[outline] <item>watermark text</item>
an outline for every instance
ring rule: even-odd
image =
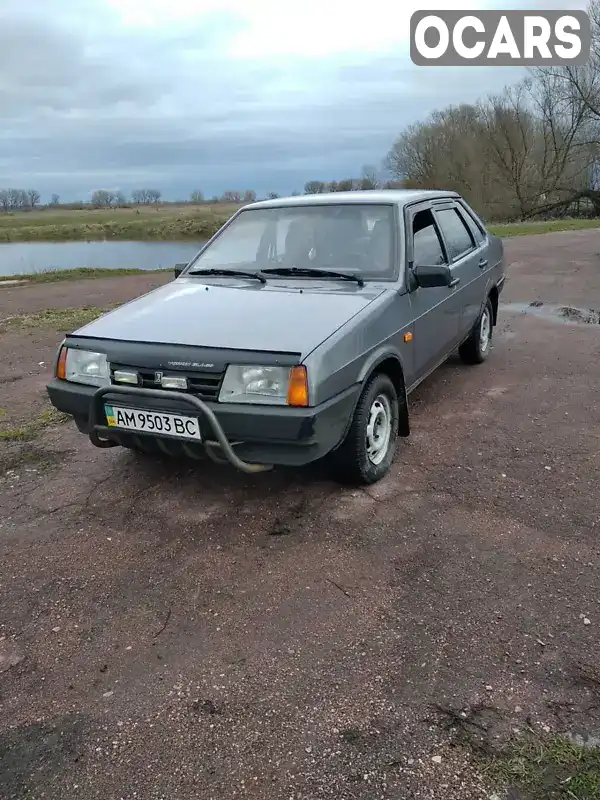
[[[441,10],[437,11],[417,11],[410,18],[410,57],[416,65],[458,66],[473,65],[520,66],[553,66],[585,64],[590,58],[590,19],[585,11],[553,11],[487,10],[475,12]]]

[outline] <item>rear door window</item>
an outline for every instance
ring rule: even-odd
[[[438,220],[449,249],[452,260],[457,260],[475,248],[475,241],[469,229],[456,208],[447,208],[442,210],[436,211],[436,216]]]
[[[465,222],[478,245],[482,244],[486,240],[486,235],[475,218],[470,212],[469,208],[461,203],[458,208],[461,217]]]

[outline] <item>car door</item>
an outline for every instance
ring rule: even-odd
[[[457,286],[428,288],[418,287],[409,275],[408,283],[411,312],[414,323],[414,365],[416,382],[421,380],[441,363],[459,342],[459,321],[461,310],[456,294]],[[449,264],[449,258],[430,202],[408,207],[406,212],[407,250],[407,262],[412,266]]]
[[[488,263],[486,258],[487,238],[477,240],[474,232],[469,225],[464,211],[458,203],[451,201],[434,205],[434,213],[442,234],[450,260],[451,271],[459,282],[456,287],[456,299],[460,307],[459,322],[459,337],[462,341],[467,336],[478,319],[484,298]]]
[[[464,199],[460,198],[456,203],[460,214],[467,224],[476,243],[477,252],[479,257],[477,262],[478,270],[472,290],[476,298],[474,302],[476,309],[472,309],[466,324],[467,333],[473,323],[473,315],[477,321],[487,296],[487,292],[491,277],[497,265],[498,259],[494,259],[491,244],[486,230],[481,220]]]

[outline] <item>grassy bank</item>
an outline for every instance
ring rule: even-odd
[[[50,408],[43,412],[36,418],[16,427],[4,427],[0,419],[0,442],[27,442],[33,440],[48,427],[69,421],[71,417],[60,412],[53,408]],[[4,415],[0,408],[0,418]]]
[[[566,219],[562,220],[557,220],[534,222],[500,223],[488,225],[490,232],[503,238],[508,238],[513,236],[539,234],[552,232],[569,231],[600,228],[600,219]]]
[[[541,735],[530,730],[525,733],[513,738],[501,752],[480,762],[480,767],[491,784],[505,791],[518,791],[514,796],[527,800],[548,800],[552,798],[559,800],[598,800],[600,796],[600,748],[592,746],[583,746],[557,734]]]
[[[600,742],[596,736],[552,732],[548,726],[533,722],[529,716],[515,728],[516,720],[500,709],[489,705],[478,704],[469,708],[457,709],[437,705],[436,709],[441,713],[445,730],[451,733],[453,746],[461,749],[490,790],[489,798],[523,800],[600,800]],[[589,680],[595,682],[597,671],[594,666],[582,665]]]
[[[201,206],[166,206],[116,209],[55,210],[49,209],[26,212],[0,213],[0,242],[31,242],[115,240],[148,241],[172,241],[209,238],[225,223],[239,206],[220,204]],[[554,231],[573,230],[600,227],[600,220],[578,219],[567,219],[544,222],[496,223],[490,225],[490,231],[504,237]]]
[[[223,204],[216,206],[171,206],[138,209],[132,208],[103,210],[93,209],[65,211],[42,210],[28,212],[0,213],[0,242],[85,241],[118,240],[143,241],[173,241],[191,239],[206,239],[213,235],[238,207]]]
[[[52,283],[77,280],[109,278],[136,275],[155,275],[167,273],[173,276],[173,269],[145,270],[134,268],[104,269],[97,268],[78,268],[66,270],[50,270],[27,274],[0,276],[0,288],[3,282],[10,286],[13,281],[25,281],[31,283]]]
[[[37,312],[9,316],[0,320],[0,333],[10,330],[22,330],[46,327],[58,332],[70,332],[85,325],[117,306],[101,307],[90,306],[70,308],[52,308]]]

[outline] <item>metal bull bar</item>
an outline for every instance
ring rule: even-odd
[[[107,395],[121,395],[125,397],[148,398],[170,400],[189,405],[195,416],[203,416],[209,424],[219,446],[227,461],[233,466],[241,471],[251,474],[266,471],[272,469],[272,465],[253,464],[240,459],[234,451],[216,416],[210,407],[196,396],[173,391],[127,386],[119,386],[111,384],[100,388],[93,394],[89,415],[89,438],[96,447],[105,448],[117,446],[117,442],[100,438],[99,433],[112,433],[116,429],[102,424],[101,420],[104,418],[104,409],[101,401]],[[207,453],[214,459],[210,449],[212,443],[202,440],[200,440]],[[178,437],[172,437],[167,435],[162,438],[182,440]]]

